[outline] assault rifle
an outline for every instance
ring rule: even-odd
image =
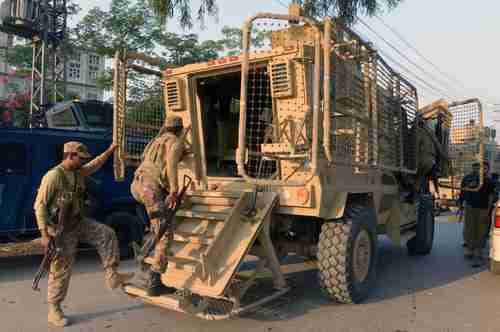
[[[161,224],[157,233],[152,235],[146,240],[141,248],[136,244],[138,243],[133,242],[133,246],[135,258],[141,266],[144,264],[144,259],[150,255],[154,249],[156,245],[160,240],[167,230],[169,230],[169,244],[171,241],[175,230],[174,219],[176,212],[180,209],[181,203],[186,191],[189,187],[193,179],[187,175],[184,175],[183,182],[183,186],[180,192],[176,198],[176,203],[174,208],[166,208],[165,214],[165,218]]]
[[[32,284],[32,288],[35,292],[40,290],[38,286],[41,279],[47,274],[50,269],[50,266],[53,260],[58,257],[62,249],[61,242],[65,224],[71,214],[72,206],[72,199],[66,194],[61,197],[59,201],[58,216],[56,225],[56,231],[54,237],[50,238],[44,257],[36,274],[33,280]]]

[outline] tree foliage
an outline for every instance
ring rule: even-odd
[[[359,15],[373,15],[379,12],[385,8],[392,9],[404,0],[294,0],[292,1],[301,4],[307,14],[314,17],[322,17],[329,16],[342,18],[347,23],[351,25]],[[193,23],[192,8],[189,0],[149,0],[149,4],[161,23],[165,23],[168,19],[177,18],[183,27],[192,27]],[[204,21],[207,16],[217,16],[218,11],[217,7],[216,0],[201,0],[196,14],[196,19],[203,24]]]
[[[306,14],[311,16],[320,18],[325,16],[338,17],[344,20],[345,23],[350,24],[354,22],[359,15],[367,15],[371,16],[377,14],[385,8],[392,9],[398,5],[404,0],[295,0],[295,2],[302,5]]]
[[[73,44],[79,47],[94,50],[99,54],[110,57],[114,56],[115,51],[119,49],[126,48],[133,51],[148,52],[152,52],[155,45],[151,36],[157,33],[160,28],[151,11],[144,2],[140,1],[131,3],[126,0],[112,0],[109,10],[104,10],[98,7],[93,7],[72,30],[71,33]]]
[[[190,0],[147,0],[150,6],[158,19],[159,23],[163,25],[170,19],[177,18],[182,28],[191,28],[193,24],[192,6],[191,5]],[[218,11],[215,0],[200,0],[200,4],[197,9],[196,14],[196,20],[203,25],[207,16],[217,17]]]
[[[9,64],[13,66],[18,70],[25,71],[31,71],[32,63],[33,60],[32,47],[30,44],[26,43],[27,44],[18,44],[13,47],[8,49],[6,53],[6,59]]]

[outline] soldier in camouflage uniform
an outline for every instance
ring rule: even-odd
[[[152,234],[156,234],[159,230],[161,224],[165,223],[165,211],[166,205],[170,208],[174,207],[179,189],[178,182],[178,164],[185,152],[184,143],[180,138],[183,128],[182,117],[172,116],[166,119],[165,124],[158,136],[149,143],[144,150],[141,163],[136,172],[131,188],[132,194],[136,200],[144,205],[150,219]],[[168,231],[156,245],[148,283],[146,291],[149,296],[158,296],[164,288],[160,276],[167,268],[166,252],[168,248]]]
[[[103,153],[93,160],[86,164],[83,163],[91,157],[84,144],[77,142],[69,142],[64,145],[64,155],[62,163],[53,168],[43,178],[35,202],[34,206],[38,227],[41,233],[43,246],[47,248],[50,237],[55,235],[56,230],[58,201],[63,195],[71,197],[71,205],[72,217],[65,221],[64,229],[61,242],[61,252],[51,264],[48,279],[48,323],[57,326],[66,326],[68,321],[61,309],[61,302],[66,298],[70,280],[72,267],[79,242],[87,243],[96,247],[101,258],[105,273],[106,286],[111,289],[115,289],[131,278],[134,274],[123,274],[116,272],[120,261],[118,242],[114,231],[109,227],[83,216],[85,190],[85,178],[99,170],[115,149],[117,145],[112,145]]]

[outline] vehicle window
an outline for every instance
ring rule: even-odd
[[[113,120],[113,109],[111,104],[103,103],[78,103],[78,104],[87,123],[91,127],[108,128],[112,128]]]
[[[20,143],[0,143],[0,151],[2,151],[2,156],[0,159],[0,174],[11,173],[26,173],[26,150],[24,144]]]
[[[78,125],[77,121],[74,116],[71,107],[53,115],[52,117],[53,121],[53,125],[56,127],[77,127]]]

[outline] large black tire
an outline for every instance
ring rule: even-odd
[[[127,212],[114,212],[106,217],[105,224],[111,227],[115,232],[119,242],[120,254],[120,258],[124,260],[130,258],[133,252],[131,243],[135,241],[140,245],[142,242],[143,234],[144,230],[139,218],[132,214]]]
[[[346,209],[342,219],[323,222],[318,245],[318,255],[319,280],[321,288],[327,296],[340,303],[358,303],[367,297],[375,282],[376,278],[377,239],[376,226],[376,216],[372,208],[361,206],[353,206]]]
[[[416,206],[417,215],[416,236],[411,239],[407,242],[408,253],[411,255],[426,255],[430,253],[433,247],[435,227],[435,221],[432,196],[429,194],[420,194],[417,203],[417,208]]]

